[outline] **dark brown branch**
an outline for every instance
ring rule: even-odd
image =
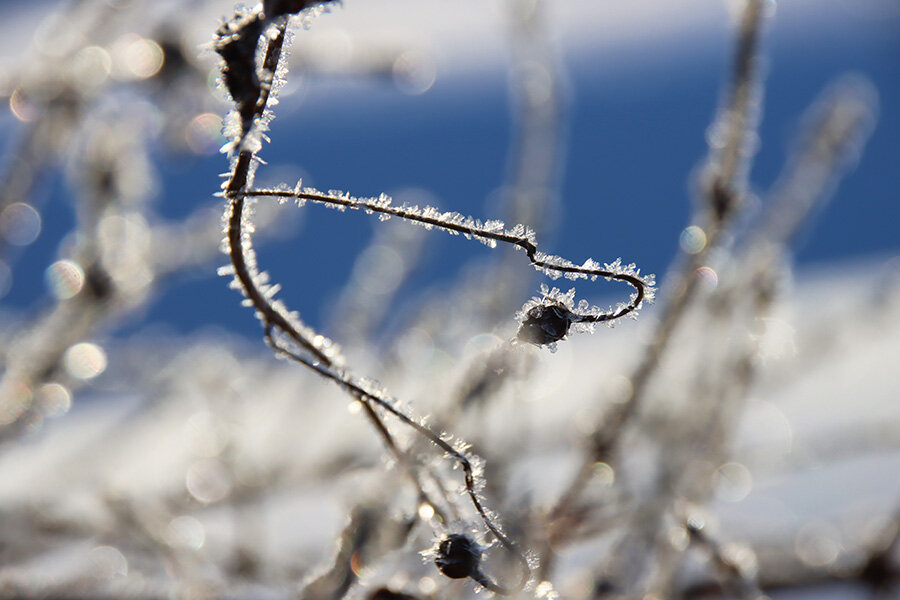
[[[385,199],[354,198],[309,191],[294,191],[270,189],[252,189],[242,193],[241,197],[270,197],[314,202],[330,206],[354,209],[400,218],[430,227],[437,227],[453,233],[479,238],[490,241],[510,244],[524,250],[531,264],[537,269],[552,272],[556,275],[568,274],[575,277],[588,278],[600,277],[625,282],[634,288],[635,292],[627,304],[615,311],[596,315],[576,315],[575,322],[594,323],[616,320],[638,309],[652,290],[652,278],[643,279],[637,274],[602,268],[577,266],[566,261],[554,262],[537,251],[537,245],[526,235],[516,235],[507,231],[500,233],[481,227],[454,222],[446,219],[429,216],[406,206],[393,206]]]
[[[308,358],[278,344],[277,340],[269,336],[269,344],[280,354],[308,367],[337,384],[362,403],[369,406],[377,406],[391,414],[401,422],[427,439],[457,463],[463,470],[466,493],[479,516],[487,528],[507,550],[515,556],[522,566],[522,576],[516,585],[511,587],[502,586],[485,577],[484,581],[478,580],[483,586],[501,595],[509,595],[524,588],[531,575],[531,568],[526,558],[518,548],[502,531],[489,514],[479,494],[475,471],[470,457],[455,447],[429,428],[410,417],[393,405],[392,400],[367,390],[346,372],[333,370],[321,364],[310,361]]]
[[[254,154],[251,150],[243,149],[239,153],[231,174],[224,187],[224,195],[228,200],[228,230],[229,253],[235,277],[247,298],[260,315],[264,323],[267,343],[279,354],[306,366],[328,379],[332,380],[365,405],[369,416],[383,437],[390,437],[374,410],[376,406],[388,412],[438,447],[462,467],[468,496],[480,518],[487,528],[506,549],[518,558],[522,566],[522,576],[514,587],[507,588],[486,577],[477,578],[480,584],[497,593],[509,594],[522,589],[530,578],[531,572],[527,559],[493,521],[478,494],[475,471],[470,458],[425,426],[409,417],[381,395],[367,390],[349,374],[334,367],[334,361],[273,306],[255,280],[247,259],[253,256],[248,234],[243,227],[246,196],[253,195],[244,190],[249,185]],[[272,84],[284,41],[285,27],[283,23],[278,26],[276,35],[268,43],[263,64],[265,77],[252,119],[248,121],[242,113],[242,140],[265,113]],[[311,354],[309,358],[281,344],[275,334],[277,330]],[[391,440],[389,447],[402,462],[405,457]],[[530,254],[536,250],[532,244]]]

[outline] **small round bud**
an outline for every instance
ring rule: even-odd
[[[477,572],[481,558],[481,551],[477,544],[468,536],[460,534],[452,534],[445,538],[439,543],[435,564],[442,573],[450,578],[457,579],[471,576]]]
[[[525,317],[520,326],[517,336],[519,340],[537,345],[546,345],[559,341],[565,337],[574,319],[575,315],[564,306],[554,303],[535,306],[528,310]]]

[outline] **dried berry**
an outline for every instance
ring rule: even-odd
[[[478,571],[481,555],[481,551],[477,544],[466,535],[458,534],[452,534],[441,541],[438,547],[435,563],[440,571],[449,578],[457,579],[471,576]]]
[[[565,307],[559,304],[542,304],[533,307],[528,311],[520,326],[517,336],[519,340],[537,345],[547,345],[561,340],[566,336],[574,319],[575,315]]]

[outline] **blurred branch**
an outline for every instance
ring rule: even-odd
[[[755,134],[755,95],[759,93],[756,57],[765,4],[762,0],[747,0],[741,21],[731,82],[725,107],[713,127],[725,132],[724,143],[711,149],[703,177],[705,193],[699,216],[704,223],[706,243],[700,251],[688,257],[682,257],[682,265],[671,274],[666,301],[652,340],[629,378],[630,384],[627,395],[614,404],[591,435],[585,457],[577,473],[548,515],[548,545],[545,550],[544,573],[549,573],[552,546],[563,543],[574,525],[569,516],[592,478],[595,463],[604,462],[615,465],[617,446],[629,423],[638,412],[644,400],[650,383],[668,349],[674,334],[695,297],[701,289],[700,280],[694,276],[695,270],[706,262],[718,246],[726,229],[732,222],[745,191],[743,173],[749,160],[748,144]]]

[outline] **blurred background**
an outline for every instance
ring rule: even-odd
[[[635,261],[643,273],[656,273],[661,295],[637,320],[561,343],[558,353],[506,351],[516,311],[541,282],[522,256],[443,234],[307,205],[301,209],[259,205],[256,243],[260,263],[306,322],[342,343],[359,375],[375,375],[419,411],[475,445],[497,480],[488,493],[514,534],[534,543],[564,597],[897,597],[897,517],[900,508],[900,6],[892,0],[766,0],[760,59],[759,130],[747,142],[754,158],[740,218],[707,257],[699,173],[719,134],[712,125],[725,100],[743,2],[722,0],[348,0],[297,29],[256,185],[303,184],[363,196],[387,193],[399,201],[536,228],[541,249],[581,264],[586,259]],[[434,533],[421,523],[399,541],[348,536],[372,524],[357,519],[360,505],[392,522],[417,501],[398,469],[385,467],[380,441],[346,398],[262,344],[261,327],[216,269],[228,261],[220,251],[222,199],[217,194],[229,160],[219,152],[227,109],[212,48],[213,31],[234,12],[231,1],[0,1],[0,597],[375,597],[377,589],[423,597],[471,597],[474,585],[447,584],[418,552]],[[741,282],[739,245],[751,233],[797,143],[811,126],[808,110],[837,81],[854,82],[876,117],[840,178],[771,271],[777,298],[764,311],[741,303],[762,284]],[[622,462],[598,461],[574,538],[543,553],[540,517],[566,489],[595,425],[631,393],[664,311],[692,275],[705,279],[626,434]],[[603,306],[627,299],[616,283],[579,283],[578,295]],[[609,557],[637,552],[647,564],[630,572]],[[334,540],[357,540],[345,570]],[[678,275],[692,255],[707,259],[702,273]],[[753,366],[738,377],[730,352]],[[700,536],[690,523],[720,523]]]
[[[370,2],[327,14],[295,39],[308,69],[294,68],[277,113],[278,129],[263,152],[272,181],[297,181],[322,189],[341,189],[363,197],[410,190],[426,195],[427,203],[482,219],[499,217],[515,132],[511,92],[512,28],[502,3],[477,5],[411,2]],[[671,262],[681,230],[690,223],[692,175],[705,154],[709,129],[732,56],[732,5],[712,0],[672,4],[643,0],[635,2],[548,2],[542,26],[561,80],[560,121],[564,151],[555,173],[554,206],[542,245],[546,250],[575,260],[623,258],[661,276]],[[884,0],[772,3],[774,15],[766,29],[763,55],[765,86],[757,156],[750,178],[753,191],[764,194],[783,165],[803,111],[826,85],[850,71],[871,79],[880,96],[879,122],[858,166],[841,184],[839,196],[807,227],[795,256],[802,268],[885,260],[898,251],[897,207],[900,106],[900,14],[895,4]],[[267,248],[266,262],[307,321],[319,326],[352,270],[352,261],[379,225],[371,218],[306,209],[291,233]],[[184,114],[186,124],[177,154],[158,136],[148,150],[157,169],[152,182],[154,207],[162,217],[178,219],[203,206],[216,207],[217,176],[226,169],[216,139],[200,139],[216,129],[212,119],[192,121]],[[165,325],[182,334],[213,326],[256,336],[256,325],[222,289],[222,282],[208,269],[195,271],[155,297],[128,328]],[[11,310],[26,308],[46,294],[44,270],[55,258],[60,238],[74,223],[71,197],[58,175],[40,179],[33,200],[42,206],[39,235],[20,249],[15,277],[4,267],[3,304]],[[178,39],[189,59],[211,75],[205,115],[221,115],[225,108],[216,89],[209,33],[228,10],[228,3],[201,3],[190,8],[191,20]],[[409,281],[409,292],[437,283],[448,284],[465,263],[486,250],[446,236],[429,236],[423,257]],[[22,69],[23,52],[56,6],[55,2],[4,5],[6,26],[2,55],[9,68]],[[161,2],[144,34],[183,18],[184,7],[174,2]],[[1,121],[8,155],[26,126],[9,110]],[[297,269],[301,256],[317,255]]]

